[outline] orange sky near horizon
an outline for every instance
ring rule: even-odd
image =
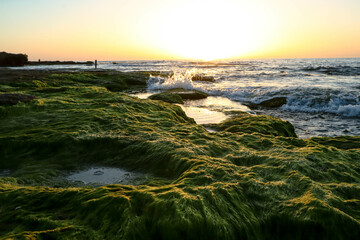
[[[88,0],[35,0],[31,1],[21,0],[1,0],[0,5],[0,51],[28,54],[30,60],[114,60],[191,59],[208,60],[230,58],[317,58],[340,57],[360,57],[360,1],[356,0],[320,0],[316,1],[304,0],[287,1],[283,0],[255,0],[251,1],[235,0],[209,1],[201,0],[154,0],[150,1],[142,0],[125,1],[107,0],[102,1]]]

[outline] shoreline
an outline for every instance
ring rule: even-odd
[[[25,65],[25,66],[48,65],[86,65],[90,66],[94,65],[94,62],[90,61],[85,61],[80,62],[72,61],[60,61],[56,60],[58,61],[28,61]]]
[[[306,138],[326,136],[328,137],[345,136],[358,136],[358,134],[351,134],[351,131],[345,131],[339,134],[329,127],[328,134],[322,135],[326,130],[323,129],[313,133],[305,128],[304,127],[302,122],[298,123],[298,115],[302,115],[307,114],[309,118],[316,122],[317,126],[323,125],[324,118],[320,115],[329,115],[328,119],[337,119],[334,123],[328,121],[327,125],[332,124],[336,124],[335,126],[339,125],[338,128],[343,124],[339,119],[348,119],[347,121],[355,122],[357,118],[343,118],[345,117],[324,113],[320,114],[314,113],[315,116],[319,116],[319,118],[313,118],[311,113],[289,112],[283,111],[280,115],[277,106],[277,108],[262,106],[263,103],[257,104],[249,102],[243,103],[231,100],[228,98],[224,97],[227,101],[216,99],[221,102],[222,102],[223,106],[218,105],[214,112],[216,113],[228,115],[229,111],[231,116],[231,108],[235,111],[245,111],[253,114],[268,115],[289,121],[296,126],[296,131],[299,131],[301,138]],[[20,78],[24,81],[31,81],[44,78],[52,74],[74,73],[97,74],[110,74],[115,76],[119,75],[127,73],[112,69],[80,69],[76,68],[64,69],[53,69],[49,70],[45,69],[25,69],[7,68],[0,68],[0,84],[2,80],[15,80]],[[193,104],[197,101],[188,101],[183,107],[190,108],[199,108],[199,111],[206,112],[215,110],[208,104],[214,104],[214,101],[210,101],[209,103]],[[142,99],[146,94],[146,98],[155,93],[161,92],[161,89],[154,91],[155,90],[150,91],[144,87],[140,91],[139,93],[131,91],[129,93],[134,96],[138,95]],[[160,71],[134,71],[134,73],[147,74],[164,77],[166,75]],[[268,102],[272,103],[279,104],[277,98],[264,101],[264,103]],[[221,98],[221,96],[210,96],[210,98]],[[221,110],[218,108],[223,108],[228,110]],[[309,128],[313,128],[309,123]],[[194,116],[196,117],[203,118],[200,116]],[[283,98],[278,98],[282,101]],[[223,118],[224,121],[227,118]],[[333,135],[330,133],[336,133]]]

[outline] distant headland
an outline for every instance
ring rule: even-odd
[[[24,54],[16,54],[4,52],[0,52],[0,67],[15,67],[29,65],[80,65],[78,64],[85,65],[92,65],[95,63],[91,61],[80,62],[70,61],[41,61],[40,59],[37,61],[28,61],[28,55]]]

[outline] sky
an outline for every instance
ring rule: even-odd
[[[256,58],[313,58],[360,57],[360,0],[354,0],[230,0],[85,0],[0,0],[0,51],[16,53],[26,53],[30,60],[106,60],[197,59],[202,60]]]

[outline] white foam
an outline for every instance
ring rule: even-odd
[[[168,89],[178,88],[189,89],[194,89],[192,78],[196,73],[198,71],[195,69],[190,69],[192,70],[188,70],[181,72],[176,72],[176,70],[172,76],[163,78],[164,77],[158,77],[150,76],[148,83],[148,90],[153,91],[153,90]]]
[[[301,98],[297,97],[292,97],[288,98],[288,103],[281,108],[284,110],[288,110],[294,112],[322,113],[320,112],[336,114],[347,117],[360,117],[360,102],[352,98],[352,99],[347,96],[331,96],[329,100],[324,98],[306,97]]]
[[[349,105],[339,106],[338,111],[337,109],[338,114],[349,117],[360,117],[360,106],[359,104],[357,105]]]

